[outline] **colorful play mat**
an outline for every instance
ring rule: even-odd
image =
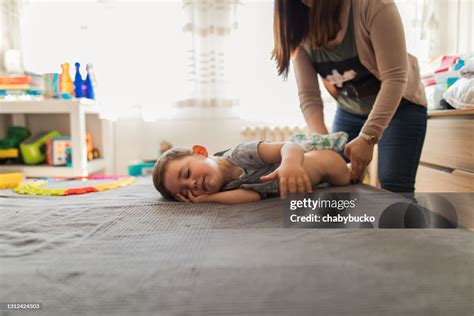
[[[122,187],[135,183],[135,178],[126,176],[124,177],[108,175],[91,175],[93,176],[81,177],[53,178],[43,178],[23,183],[13,188],[13,191],[19,194],[32,195],[55,196],[60,196],[77,195],[110,190]],[[45,185],[69,180],[115,180],[110,182],[95,185],[94,186],[67,188],[44,188]]]

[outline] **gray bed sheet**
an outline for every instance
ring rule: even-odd
[[[474,241],[472,232],[462,229],[383,230],[379,229],[312,229],[282,228],[282,201],[273,199],[237,206],[175,203],[161,200],[153,187],[149,178],[140,178],[136,184],[116,190],[79,196],[55,197],[21,196],[7,190],[0,190],[0,302],[34,302],[43,304],[43,310],[38,312],[0,311],[1,315],[320,315],[473,315],[473,298]],[[359,193],[379,192],[368,186],[356,185],[350,187],[320,189],[327,192],[347,191]],[[375,209],[387,201],[387,194],[380,191],[371,204]]]

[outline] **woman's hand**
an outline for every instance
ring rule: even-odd
[[[279,180],[279,187],[280,197],[283,198],[285,197],[287,192],[293,193],[297,193],[312,192],[312,185],[310,180],[306,172],[301,164],[292,162],[282,162],[280,166],[276,170],[271,173],[260,178],[262,182],[267,182],[275,180],[277,177]]]
[[[344,153],[351,161],[351,166],[350,170],[351,174],[351,180],[359,181],[368,165],[372,159],[374,146],[370,144],[364,139],[362,137],[358,136],[346,145]]]

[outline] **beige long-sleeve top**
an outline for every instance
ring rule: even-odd
[[[355,42],[360,62],[365,67],[376,77],[381,81],[381,86],[372,109],[361,131],[366,134],[380,137],[392,118],[400,102],[402,97],[419,105],[426,107],[427,103],[424,88],[421,82],[417,59],[407,53],[403,25],[396,4],[391,0],[352,0]],[[323,105],[316,73],[309,57],[309,44],[306,42],[301,44],[292,58],[292,62],[294,69],[297,83],[301,109],[306,119],[318,112],[322,117],[322,109]],[[343,29],[340,34],[345,34],[347,23],[342,23]],[[337,39],[344,37],[339,35]]]

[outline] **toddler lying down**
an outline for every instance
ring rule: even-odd
[[[289,142],[272,142],[256,141],[239,144],[233,148],[208,157],[205,149],[200,146],[195,146],[191,149],[173,148],[164,153],[156,163],[153,173],[153,182],[155,187],[164,197],[183,202],[200,203],[204,202],[230,204],[236,204],[254,202],[272,195],[279,194],[283,198],[289,193],[311,192],[313,187],[322,182],[337,186],[350,184],[350,172],[344,160],[336,151],[341,150],[347,141],[347,133],[341,132],[326,135],[312,135],[308,138],[301,134],[293,136]]]

